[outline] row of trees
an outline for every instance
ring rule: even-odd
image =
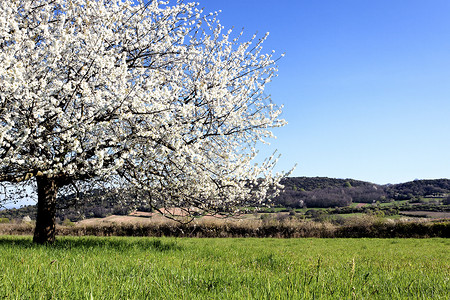
[[[293,208],[301,208],[305,207],[312,208],[338,208],[332,212],[343,213],[365,212],[374,208],[372,206],[356,207],[348,207],[352,202],[363,203],[385,202],[395,200],[391,195],[399,195],[392,192],[402,190],[405,184],[399,184],[398,188],[392,185],[386,186],[375,185],[365,182],[349,179],[311,178],[288,177],[281,180],[286,186],[274,200],[271,204]],[[144,201],[135,200],[145,198],[145,193],[139,193],[135,190],[128,191],[122,190],[118,191],[97,189],[86,193],[66,195],[59,198],[55,219],[60,221],[68,219],[75,222],[85,218],[102,217],[113,214],[125,215],[136,209],[140,211],[154,211],[158,209],[149,205]],[[410,210],[433,210],[446,209],[440,206],[436,207],[430,199],[423,202],[420,198],[422,193],[409,195],[409,204],[402,205],[398,204],[393,209]],[[20,209],[13,209],[0,211],[0,217],[11,219],[20,219],[27,215],[34,219],[36,218],[36,206],[28,206]],[[448,181],[440,179],[427,182],[427,190],[431,186],[433,190],[442,189],[442,183]],[[302,182],[307,182],[306,187],[326,186],[325,187],[308,190],[303,189]],[[450,205],[450,195],[441,200],[443,205]],[[382,210],[387,215],[393,212]],[[414,182],[417,186],[420,182]],[[424,190],[415,189],[419,192]]]
[[[374,186],[367,185],[365,186],[342,188],[330,187],[322,189],[318,189],[310,191],[306,191],[287,189],[274,199],[273,203],[280,206],[296,208],[309,207],[344,207],[349,205],[353,202],[370,203],[387,200],[385,191]]]
[[[398,192],[404,189],[405,184],[382,186],[349,179],[288,177],[281,180],[286,187],[272,202],[272,204],[290,208],[317,207],[340,208],[340,213],[348,213],[361,212],[367,208],[361,208],[348,207],[352,202],[363,203],[385,202],[395,200],[394,196],[399,197]],[[97,189],[84,194],[74,194],[61,196],[58,200],[56,215],[57,220],[69,219],[74,222],[84,218],[103,217],[112,214],[127,214],[133,210],[146,211],[154,211],[164,203],[156,204],[156,208],[148,205],[146,201],[136,201],[145,198],[145,193],[132,190],[127,191],[123,190],[118,191]],[[13,209],[0,211],[0,217],[5,217],[9,219],[20,219],[27,214],[35,220],[36,214],[36,206],[28,206],[21,209]],[[438,209],[432,205],[428,208],[425,204],[433,204],[428,200],[422,204],[422,193],[416,194],[410,194],[408,198],[412,204],[400,207],[404,210],[425,209]],[[427,190],[431,186],[434,190],[441,189],[447,194],[448,190],[443,189],[442,184],[449,180],[438,179],[427,181]],[[306,187],[326,186],[323,188],[317,188],[309,190],[304,190],[302,182],[307,182]],[[450,205],[450,195],[443,199],[442,205]],[[416,180],[415,185],[421,185]],[[415,190],[424,191],[419,189]]]
[[[385,187],[387,192],[389,196],[395,199],[410,199],[413,197],[436,196],[441,196],[450,193],[450,179],[436,179],[434,180],[416,180],[409,182],[398,184],[393,185],[389,185]]]
[[[364,203],[385,202],[395,200],[407,200],[418,199],[422,197],[442,196],[450,194],[450,180],[446,179],[428,180],[418,180],[401,184],[389,185],[378,185],[367,182],[359,181],[351,179],[340,179],[320,177],[290,177],[282,179],[281,183],[285,186],[285,190],[273,200],[273,204],[288,207],[296,208],[305,207],[344,207],[353,202],[360,203]]]

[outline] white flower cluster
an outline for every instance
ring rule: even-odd
[[[271,176],[271,169],[277,159],[270,158],[260,167],[251,162],[256,155],[255,144],[272,136],[270,128],[282,126],[286,123],[278,118],[281,112],[263,93],[265,85],[275,76],[276,68],[271,54],[263,54],[261,46],[266,37],[241,43],[239,37],[231,39],[231,31],[224,32],[215,14],[204,15],[196,3],[123,0],[12,0],[0,2],[0,181],[16,182],[38,176],[53,178],[59,186],[78,181],[121,177],[149,192],[149,200],[171,207],[175,206],[220,209],[239,206],[247,200],[260,201],[278,182],[281,176]]]

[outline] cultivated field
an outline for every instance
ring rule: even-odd
[[[141,238],[131,237],[59,237],[54,246],[40,246],[31,244],[31,237],[0,236],[0,261],[2,269],[0,277],[0,298],[11,299],[448,299],[450,294],[450,240],[445,239],[238,239]]]

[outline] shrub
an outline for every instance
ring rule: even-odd
[[[69,219],[65,219],[62,223],[62,225],[66,226],[70,226],[71,227],[75,225],[76,224]]]
[[[107,216],[108,212],[108,210],[106,208],[102,207],[95,207],[92,211],[94,217],[97,218],[103,218]]]
[[[127,207],[115,206],[113,210],[113,214],[118,215],[128,215],[131,211],[131,209]]]
[[[22,218],[22,222],[25,223],[30,223],[32,221],[30,217],[29,216],[25,216]]]
[[[443,204],[446,205],[450,205],[450,196],[447,197],[443,199]]]

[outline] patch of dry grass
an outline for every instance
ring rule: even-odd
[[[383,219],[368,215],[347,217],[342,225],[326,221],[320,222],[292,217],[282,217],[275,215],[273,217],[260,219],[256,218],[251,219],[245,218],[235,219],[199,218],[187,224],[177,222],[159,217],[111,216],[101,219],[89,219],[73,224],[57,225],[57,235],[88,236],[148,236],[157,237],[166,236],[203,238],[208,237],[252,237],[297,238],[312,237],[319,238],[350,237],[354,238],[363,237],[391,238],[396,237],[450,237],[450,221],[429,221],[423,220],[415,221]],[[34,227],[33,223],[19,223],[15,224],[0,224],[0,235],[29,235],[33,233]]]

